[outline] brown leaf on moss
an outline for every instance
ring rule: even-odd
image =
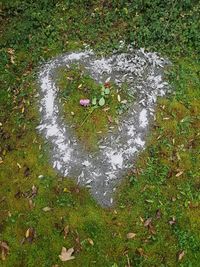
[[[133,239],[136,235],[137,234],[131,232],[127,234],[127,239]]]
[[[169,220],[169,224],[172,225],[174,225],[176,222],[175,216],[174,218],[173,216],[171,220]]]
[[[157,209],[156,214],[156,218],[159,219],[161,218],[161,213],[160,209]]]
[[[9,250],[10,250],[8,245],[7,242],[3,241],[0,241],[1,256],[2,261],[3,260],[6,260],[7,254],[8,256]]]
[[[31,227],[29,228],[28,228],[25,234],[25,238],[28,242],[32,243],[30,242],[33,242],[34,238],[35,240],[36,234],[35,229]]]
[[[72,256],[72,255],[74,251],[74,248],[71,248],[67,250],[65,247],[62,247],[61,254],[59,256],[60,260],[64,262],[67,261],[74,259],[76,257]]]
[[[145,219],[144,226],[147,227],[151,224],[152,220],[152,218],[148,218],[146,221]]]

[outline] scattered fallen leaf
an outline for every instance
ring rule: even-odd
[[[22,167],[18,162],[17,165],[20,170]]]
[[[184,256],[185,256],[185,252],[184,251],[180,251],[178,254],[178,261],[181,261]]]
[[[170,225],[174,225],[176,222],[176,221],[175,217],[172,217],[172,218],[169,222]]]
[[[178,177],[182,175],[183,173],[183,171],[178,172],[175,176]]]
[[[143,257],[146,256],[143,249],[141,248],[137,248],[136,251],[139,255]]]
[[[119,94],[117,96],[118,102],[121,102],[121,98]]]
[[[51,210],[51,208],[49,207],[44,207],[42,210],[45,212],[47,212]]]
[[[65,247],[62,247],[61,254],[59,256],[60,260],[64,262],[67,261],[74,259],[76,257],[72,256],[72,255],[74,251],[74,248],[71,248],[67,250]]]
[[[157,209],[156,214],[156,218],[159,219],[161,218],[161,213],[160,209]]]
[[[131,233],[131,232],[127,234],[127,238],[129,239],[133,239],[136,235],[135,233]]]
[[[90,238],[87,239],[90,245],[94,246],[94,243],[92,239]]]
[[[8,242],[2,241],[0,241],[1,256],[1,258],[3,261],[6,260],[6,256],[8,255],[9,251],[9,247],[7,243]]]
[[[146,221],[145,219],[144,226],[147,227],[151,224],[152,220],[151,216],[150,219],[149,217]]]
[[[28,228],[25,234],[25,237],[27,241],[32,242],[34,239],[36,234],[34,228],[30,227],[31,228]]]

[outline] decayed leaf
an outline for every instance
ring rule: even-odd
[[[178,254],[178,261],[181,261],[184,256],[185,256],[185,252],[184,251],[180,251]]]
[[[60,260],[64,262],[67,261],[74,259],[76,257],[72,256],[72,255],[74,251],[74,248],[71,248],[67,250],[64,246],[63,248],[62,246],[61,255],[59,255]]]
[[[5,260],[7,255],[8,255],[9,251],[9,247],[7,243],[4,241],[0,241],[1,256],[1,259],[4,260]]]
[[[131,232],[127,234],[127,238],[129,239],[133,239],[136,235],[135,233],[131,233]]]

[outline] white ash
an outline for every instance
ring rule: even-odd
[[[124,175],[127,169],[133,166],[137,153],[143,149],[145,145],[145,138],[149,128],[150,121],[153,120],[155,104],[157,97],[165,95],[169,90],[169,86],[163,79],[163,67],[170,62],[160,57],[157,53],[152,53],[146,52],[142,49],[135,51],[132,48],[128,53],[115,54],[107,58],[103,57],[99,58],[90,50],[63,55],[48,62],[42,67],[39,74],[40,92],[39,102],[41,115],[41,122],[38,128],[44,135],[51,146],[51,156],[53,165],[62,175],[76,179],[79,184],[89,187],[92,194],[102,206],[110,206],[113,202],[113,193],[116,189],[117,185]],[[87,153],[82,146],[74,136],[73,130],[69,125],[64,123],[61,117],[59,109],[59,101],[57,95],[58,91],[54,79],[54,75],[57,69],[62,66],[69,68],[73,64],[79,64],[84,66],[86,72],[90,74],[92,78],[99,83],[103,83],[110,80],[120,86],[125,82],[128,86],[128,94],[137,96],[136,97],[125,116],[120,122],[116,131],[107,134],[107,136],[101,139],[99,143],[99,152],[91,153]]]

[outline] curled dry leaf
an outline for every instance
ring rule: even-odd
[[[5,260],[7,255],[8,255],[9,251],[9,247],[7,243],[8,242],[2,241],[0,241],[1,256],[1,259],[4,260]]]
[[[131,232],[127,234],[127,238],[129,239],[133,239],[136,235],[135,233],[131,233]]]
[[[67,250],[65,247],[62,247],[61,254],[59,256],[60,260],[64,262],[67,261],[74,259],[76,257],[72,256],[72,255],[74,251],[74,248],[71,248]]]

